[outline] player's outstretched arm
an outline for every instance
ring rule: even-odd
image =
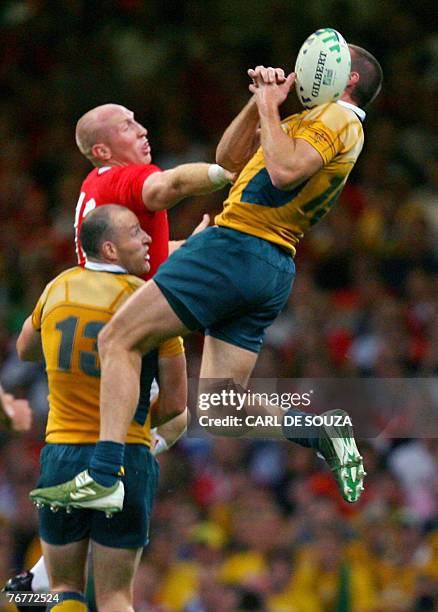
[[[317,172],[323,165],[323,161],[318,151],[305,140],[292,138],[283,131],[279,111],[279,107],[285,100],[295,80],[295,75],[291,73],[281,85],[270,77],[272,68],[258,67],[248,72],[253,80],[250,90],[254,93],[260,118],[261,132],[261,145],[263,149],[266,169],[274,186],[280,189],[289,190]]]
[[[17,351],[19,358],[23,361],[42,361],[43,355],[41,341],[41,334],[35,330],[32,324],[32,318],[30,315],[24,323],[16,344]]]
[[[235,175],[216,164],[198,163],[182,164],[173,169],[162,172],[156,172],[152,174],[145,180],[142,191],[142,197],[146,207],[153,212],[170,208],[186,197],[206,194],[220,189],[234,180]]]

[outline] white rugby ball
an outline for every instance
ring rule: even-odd
[[[306,108],[311,108],[315,106],[339,99],[342,95],[349,80],[351,68],[351,59],[348,44],[340,33],[330,27],[318,30],[307,38],[300,49],[295,65],[296,81],[296,91],[301,104]]]

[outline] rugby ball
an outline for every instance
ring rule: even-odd
[[[351,70],[351,59],[348,44],[340,33],[331,28],[324,28],[316,31],[306,39],[299,51],[295,67],[296,79],[295,84],[298,97],[301,103],[305,108],[309,109],[315,106],[339,99],[342,95],[347,85]]]

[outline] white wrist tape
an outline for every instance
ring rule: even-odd
[[[214,186],[219,188],[229,183],[229,179],[226,177],[224,168],[217,164],[211,164],[208,169],[208,176],[210,180]]]
[[[152,448],[151,446],[151,453],[154,457],[155,456],[169,449],[167,442],[160,434],[156,433],[154,435],[154,444]]]

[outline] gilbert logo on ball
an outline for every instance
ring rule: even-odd
[[[300,49],[295,65],[296,79],[296,91],[299,99],[303,106],[308,109],[318,105],[337,100],[341,97],[349,80],[351,68],[351,59],[348,44],[340,33],[330,27],[318,30],[307,38]]]

